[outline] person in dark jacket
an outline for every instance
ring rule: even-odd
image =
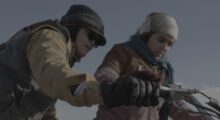
[[[23,28],[19,31],[7,41],[0,44],[0,120],[56,120],[55,111],[55,104],[57,99],[65,101],[74,106],[89,106],[97,104],[104,104],[110,107],[119,106],[123,104],[130,105],[129,99],[122,98],[122,94],[125,94],[129,96],[139,95],[140,92],[135,92],[140,86],[136,85],[140,79],[131,79],[120,82],[97,82],[94,76],[86,73],[82,73],[71,67],[83,57],[91,50],[100,46],[104,46],[106,44],[106,40],[104,36],[104,27],[101,19],[97,13],[89,7],[85,5],[72,5],[65,15],[58,21],[48,20],[36,23]],[[128,86],[126,90],[121,86]],[[108,100],[114,96],[115,100]],[[135,94],[133,95],[133,90]]]

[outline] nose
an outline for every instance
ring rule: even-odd
[[[169,47],[167,43],[163,43],[161,46],[161,50],[166,53],[169,49]]]

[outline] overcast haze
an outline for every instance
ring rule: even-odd
[[[92,8],[99,14],[103,21],[105,26],[105,33],[107,40],[107,45],[96,49],[89,53],[76,67],[80,70],[84,72],[94,73],[99,64],[101,63],[104,56],[115,43],[127,41],[130,35],[134,33],[141,24],[146,16],[153,11],[158,11],[167,13],[175,18],[179,27],[179,38],[169,54],[169,58],[175,70],[175,80],[190,88],[197,88],[202,89],[212,87],[220,87],[219,75],[220,65],[219,63],[220,59],[219,47],[220,43],[219,34],[220,36],[220,13],[219,15],[220,7],[220,0],[183,0],[179,1],[175,0],[115,0],[108,1],[100,0],[24,0],[1,0],[0,3],[0,41],[3,42],[9,38],[17,31],[24,26],[31,24],[35,22],[47,19],[58,19],[64,15],[70,6],[70,5],[79,3],[88,5]],[[76,112],[72,115],[82,115],[81,119],[86,119],[91,114],[84,116],[86,112],[95,112],[96,109],[87,109],[83,108],[79,110],[74,108]],[[59,103],[58,106],[62,108],[64,103]],[[71,111],[73,107],[69,108],[65,108]]]

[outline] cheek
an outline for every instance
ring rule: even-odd
[[[157,43],[156,45],[155,42],[152,42],[148,44],[148,47],[150,51],[155,52],[155,51],[158,47]]]
[[[77,42],[76,43],[76,44],[78,47],[79,48],[84,48],[88,43],[88,42],[87,38],[83,37],[82,36],[80,40],[79,38]]]
[[[168,52],[170,49],[170,47],[167,47],[165,51],[166,52]]]
[[[76,41],[79,46],[81,46],[81,47],[89,42],[89,39],[87,33],[83,31],[79,32],[79,34],[77,36]]]

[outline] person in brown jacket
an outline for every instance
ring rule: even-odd
[[[124,43],[120,43],[113,46],[113,47],[108,53],[105,57],[102,64],[98,68],[95,74],[96,79],[100,81],[106,80],[113,81],[120,80],[119,77],[126,75],[132,74],[138,71],[145,71],[145,76],[143,77],[147,80],[159,80],[160,85],[164,85],[173,84],[173,71],[172,67],[168,61],[166,55],[169,50],[173,45],[177,39],[178,35],[178,28],[176,22],[174,18],[164,13],[157,12],[153,12],[147,16],[145,21],[140,27],[135,34],[130,37],[130,40]],[[95,120],[160,120],[167,120],[170,108],[170,104],[163,98],[159,98],[156,91],[154,95],[150,95],[146,98],[142,100],[143,104],[147,104],[150,106],[144,106],[140,107],[136,105],[132,106],[121,106],[113,108],[109,108],[104,105],[100,105]],[[183,118],[175,117],[182,114],[179,110],[172,114],[174,120],[202,120],[201,116],[191,115],[191,117],[187,112]],[[150,86],[149,88],[146,84],[146,90],[155,89]]]
[[[94,76],[86,73],[82,73],[71,67],[83,57],[91,50],[100,46],[104,46],[106,44],[106,40],[104,36],[104,29],[102,21],[98,14],[88,6],[84,5],[72,5],[65,15],[62,17],[60,21],[56,20],[48,20],[33,24],[23,28],[7,41],[1,44],[0,45],[0,120],[56,120],[55,111],[55,104],[57,99],[65,101],[74,106],[89,106],[97,104],[105,104],[106,106],[113,107],[121,105],[131,105],[132,103],[122,97],[122,95],[133,96],[140,96],[140,92],[135,90],[141,87],[136,85],[139,83],[140,79],[127,79],[126,81],[110,82],[97,82]],[[127,86],[126,90],[121,86]],[[114,100],[108,100],[114,96]]]

